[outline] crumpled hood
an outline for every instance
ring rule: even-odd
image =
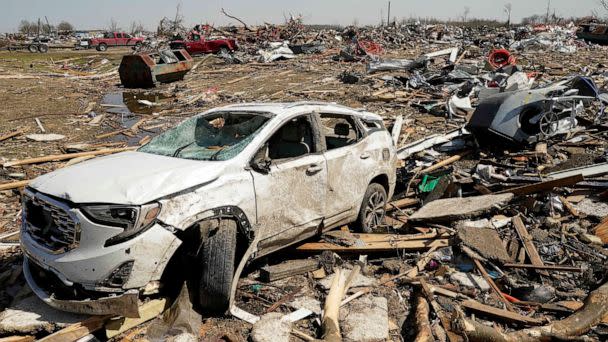
[[[100,203],[141,205],[156,199],[199,185],[212,182],[218,178],[222,173],[227,163],[220,161],[202,161],[174,158],[140,152],[124,152],[97,158],[54,171],[36,178],[30,183],[30,187],[41,192],[77,203]]]

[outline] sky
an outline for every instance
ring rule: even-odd
[[[56,24],[63,20],[70,22],[78,29],[106,29],[113,18],[126,31],[133,21],[140,22],[146,29],[154,30],[162,16],[174,17],[177,5],[181,3],[181,10],[187,24],[206,23],[217,25],[238,24],[220,13],[221,8],[251,25],[260,24],[265,22],[280,23],[291,14],[295,15],[302,14],[305,24],[329,24],[349,25],[356,22],[360,25],[375,24],[379,23],[381,16],[386,17],[388,0],[302,0],[296,1],[264,0],[91,0],[1,0],[0,15],[0,32],[15,32],[22,19],[33,21],[46,16],[51,24]],[[547,0],[391,0],[391,17],[401,18],[418,17],[433,17],[441,19],[455,19],[461,16],[466,6],[470,8],[470,17],[498,19],[505,20],[503,4],[512,3],[512,20],[516,22],[531,14],[546,14]],[[600,6],[597,0],[551,0],[551,11],[561,16],[588,16],[595,9],[601,14],[608,14]]]

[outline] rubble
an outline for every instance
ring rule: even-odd
[[[606,284],[608,231],[606,128],[606,48],[577,39],[575,25],[491,27],[448,24],[398,23],[377,27],[305,26],[301,17],[291,17],[282,25],[249,25],[239,20],[239,27],[205,27],[206,37],[238,40],[238,50],[188,58],[188,71],[168,83],[154,76],[128,90],[118,84],[134,67],[122,66],[121,60],[155,56],[169,46],[174,32],[184,37],[189,31],[180,19],[163,19],[157,34],[138,50],[60,52],[54,48],[39,54],[6,53],[0,64],[0,98],[6,106],[0,109],[0,283],[0,337],[32,335],[59,338],[93,336],[100,339],[239,340],[269,341],[303,339],[454,341],[464,338],[473,341],[605,340],[608,335]],[[22,255],[18,246],[21,211],[19,191],[37,176],[93,157],[134,149],[193,114],[221,105],[259,101],[293,102],[306,101],[334,102],[381,114],[398,152],[397,187],[380,228],[372,234],[361,234],[351,225],[323,234],[242,267],[229,317],[176,309],[176,292],[165,298],[156,293],[140,304],[141,317],[38,316],[37,311],[51,309],[29,297],[20,301]],[[144,67],[152,71],[164,63]],[[166,290],[153,284],[150,291]]]

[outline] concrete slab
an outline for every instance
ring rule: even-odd
[[[488,259],[495,261],[508,262],[512,262],[511,258],[503,245],[500,237],[495,229],[468,227],[464,226],[462,227],[458,227],[458,236],[463,244],[471,248],[476,252]]]
[[[89,316],[69,313],[54,309],[35,296],[29,296],[18,302],[14,307],[8,308],[0,314],[0,335],[17,334],[35,334],[41,332],[46,332],[50,333],[56,330],[66,327],[66,326],[86,319]]]
[[[408,218],[409,221],[447,221],[465,219],[475,217],[490,211],[495,207],[505,205],[512,199],[514,195],[510,193],[504,193],[506,194],[487,195],[457,198],[440,199],[429,203],[425,205],[418,211]]]
[[[474,274],[472,273],[456,272],[449,275],[451,281],[467,288],[476,289],[486,292],[490,290],[490,286],[483,277]]]
[[[340,316],[341,320],[340,324],[343,336],[345,341],[359,341],[364,342],[385,341],[389,338],[388,300],[383,297],[377,297],[365,296],[351,302],[340,310]]]

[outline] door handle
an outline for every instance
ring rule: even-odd
[[[313,174],[314,174],[322,170],[323,169],[322,166],[321,166],[317,164],[312,164],[306,169],[306,173],[310,175]]]
[[[362,159],[366,159],[370,158],[371,155],[370,154],[366,152],[366,153],[361,154],[360,157]]]

